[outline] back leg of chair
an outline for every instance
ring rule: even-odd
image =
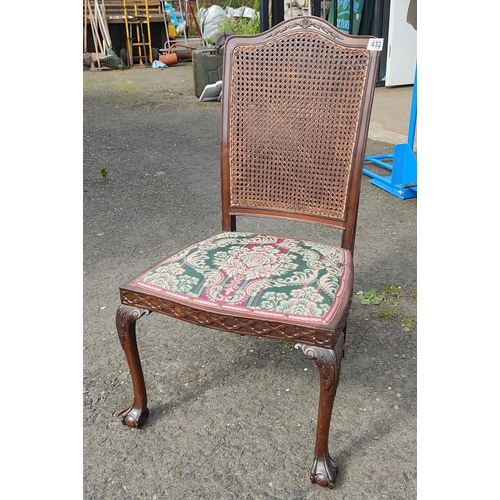
[[[312,482],[325,487],[333,488],[336,481],[338,468],[336,463],[329,454],[328,443],[331,417],[336,391],[338,386],[343,352],[343,337],[338,340],[334,350],[314,346],[300,345],[307,359],[312,359],[317,365],[320,377],[320,389],[316,441],[313,465],[310,472],[310,478]]]
[[[133,403],[125,408],[117,411],[115,415],[120,416],[123,423],[131,427],[140,427],[149,415],[149,410],[147,407],[147,397],[144,377],[137,346],[136,335],[136,321],[145,314],[149,314],[150,311],[128,306],[122,304],[118,308],[116,316],[116,323],[118,335],[128,363],[133,383],[134,397]]]

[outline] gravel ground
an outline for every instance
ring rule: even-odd
[[[356,294],[348,323],[348,342],[331,424],[330,449],[341,469],[333,491],[309,483],[308,474],[313,456],[319,385],[316,366],[284,343],[212,331],[153,314],[138,321],[138,340],[148,390],[150,417],[139,431],[123,426],[113,412],[132,401],[131,378],[114,326],[119,285],[174,250],[220,230],[218,175],[220,108],[218,103],[200,103],[194,94],[191,63],[185,62],[166,69],[136,69],[121,71],[83,72],[83,227],[84,231],[83,362],[83,498],[88,499],[343,499],[416,499],[417,369],[417,293],[417,199],[401,200],[371,185],[368,177],[363,177],[355,257],[356,268],[355,293],[374,289],[386,299],[379,305],[364,305]],[[269,222],[247,220],[238,229],[278,231],[298,230],[301,236],[329,240],[333,237],[325,228],[307,229]],[[388,153],[394,145],[369,140],[367,154]],[[103,182],[101,170],[106,169],[107,183]]]

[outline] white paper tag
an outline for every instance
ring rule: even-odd
[[[381,51],[383,47],[384,38],[371,38],[368,42],[367,48],[368,50],[377,51]]]

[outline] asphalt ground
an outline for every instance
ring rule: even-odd
[[[218,103],[200,103],[194,94],[190,62],[164,69],[83,72],[83,498],[88,499],[397,499],[417,498],[417,198],[402,200],[371,184],[369,178],[363,175],[355,254],[355,294],[348,323],[348,343],[331,423],[330,451],[339,464],[338,482],[332,491],[310,483],[308,475],[313,456],[319,386],[316,366],[282,342],[225,334],[154,314],[138,321],[138,342],[148,390],[150,417],[138,431],[122,425],[114,412],[132,401],[131,378],[114,326],[119,285],[168,254],[220,230],[219,199],[219,142],[220,108]],[[295,231],[302,237],[331,241],[336,237],[323,228],[305,228],[265,221],[244,221],[239,230]],[[391,153],[396,140],[381,141],[372,133],[367,146],[367,155]],[[374,290],[386,299],[379,305],[361,303],[362,294]],[[405,134],[389,123],[377,127]]]

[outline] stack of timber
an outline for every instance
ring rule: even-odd
[[[100,70],[101,68],[100,59],[106,55],[111,47],[111,41],[106,12],[107,6],[103,0],[84,0],[83,54],[84,64],[91,66],[94,62]],[[95,52],[88,53],[88,32],[87,25],[90,25],[93,45]]]

